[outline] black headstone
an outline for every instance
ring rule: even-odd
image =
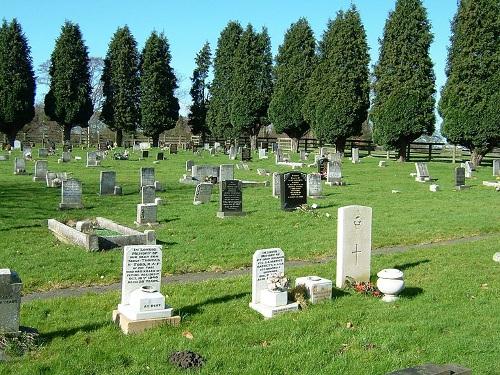
[[[281,175],[280,187],[281,191],[281,205],[283,210],[293,210],[298,207],[302,205],[307,203],[307,174],[300,172],[289,172]]]
[[[320,158],[322,159],[318,159],[317,163],[318,171],[321,175],[321,179],[324,180],[328,179],[327,178],[327,167],[329,160],[328,158]]]
[[[170,154],[177,154],[177,149],[178,151],[177,145],[175,142],[174,144],[170,144]]]
[[[147,150],[142,150],[142,158],[148,158],[149,156],[149,151]]]
[[[252,149],[244,147],[246,148],[242,148],[241,153],[241,160],[244,161],[251,161],[252,157],[251,156],[251,150]]]
[[[164,160],[164,153],[162,152],[158,152],[157,155],[156,160]]]
[[[464,186],[465,184],[465,168],[461,167],[456,167],[455,170],[455,186]]]
[[[227,215],[232,213],[237,214],[242,212],[242,182],[239,180],[225,180],[220,182],[220,212],[223,212]]]

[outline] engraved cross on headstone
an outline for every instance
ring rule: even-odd
[[[356,247],[355,251],[352,252],[352,254],[355,254],[356,258],[356,266],[358,263],[358,253],[360,253],[363,251],[359,250],[358,249],[358,244],[355,244],[355,249]]]

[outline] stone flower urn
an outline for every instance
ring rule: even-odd
[[[376,284],[381,293],[383,293],[382,301],[387,302],[393,302],[397,300],[400,292],[404,289],[404,285],[403,272],[397,269],[384,269],[377,273],[378,279]]]

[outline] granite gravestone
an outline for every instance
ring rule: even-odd
[[[145,204],[137,204],[137,214],[135,224],[140,225],[147,224],[154,225],[158,224],[157,219],[157,204],[151,203]]]
[[[321,175],[318,173],[314,173],[312,174],[308,174],[307,177],[307,196],[311,198],[322,198],[322,194]]]
[[[48,168],[48,164],[47,160],[36,160],[35,165],[33,181],[44,181],[46,177],[46,175]]]
[[[140,187],[145,186],[154,186],[155,184],[155,169],[150,167],[141,167],[140,170]]]
[[[23,158],[18,158],[16,157],[14,161],[14,174],[25,174],[26,172],[26,166],[25,159]]]
[[[62,162],[70,162],[71,160],[71,152],[67,151],[64,151],[62,154]]]
[[[213,185],[212,183],[204,182],[197,184],[195,191],[193,202],[194,205],[198,205],[210,202]]]
[[[244,161],[251,161],[252,158],[251,153],[251,149],[246,147],[245,147],[241,149],[241,160]]]
[[[178,150],[177,144],[173,143],[175,144],[170,144],[169,151],[170,154],[177,154]]]
[[[329,160],[328,158],[321,158],[317,160],[317,172],[321,175],[321,179],[324,180],[328,179],[327,178],[327,168]]]
[[[465,168],[461,167],[456,167],[455,170],[455,187],[457,188],[461,188],[465,186],[465,177],[466,179],[465,172]]]
[[[87,161],[86,166],[89,167],[94,167],[98,166],[100,162],[99,159],[97,152],[87,152]]]
[[[358,282],[368,282],[370,279],[371,243],[372,209],[369,207],[353,205],[338,208],[338,214],[337,237],[337,257],[336,286],[340,288],[344,287],[347,276]]]
[[[116,172],[114,171],[101,171],[100,174],[100,192],[99,190],[100,195],[112,195],[114,194],[114,190],[116,183]]]
[[[246,214],[242,210],[242,182],[239,180],[226,180],[220,182],[219,195],[220,204],[219,209],[217,213],[217,217],[222,218],[230,216],[242,216]]]
[[[162,152],[158,152],[156,156],[156,160],[159,161],[165,160],[164,159],[164,153]]]
[[[155,203],[156,195],[156,191],[154,185],[149,185],[145,186],[142,186],[141,191],[141,202],[142,204],[146,204]]]
[[[82,187],[81,182],[75,179],[69,179],[62,181],[61,196],[61,202],[59,205],[59,209],[78,209],[83,208],[82,199]]]
[[[17,273],[9,269],[0,269],[0,334],[12,334],[17,335],[19,332],[21,295],[22,283]]]
[[[185,165],[186,171],[191,171],[194,164],[195,163],[191,160],[187,160]]]
[[[307,181],[306,174],[301,172],[289,172],[282,174],[280,182],[280,186],[281,206],[283,210],[293,210],[302,205],[307,203]]]
[[[40,148],[39,150],[38,148],[38,157],[43,158],[47,158],[48,156],[48,150],[44,148]]]
[[[219,168],[219,181],[232,180],[234,179],[234,165],[232,164],[221,164]]]

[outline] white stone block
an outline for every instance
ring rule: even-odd
[[[286,305],[288,301],[288,298],[287,291],[275,291],[265,290],[265,289],[260,292],[260,300],[262,304],[273,307],[277,307]]]
[[[317,276],[308,276],[304,277],[300,277],[296,279],[295,284],[296,286],[300,285],[304,285],[307,289],[310,302],[314,304],[324,300],[330,300],[332,297],[332,286],[333,284],[331,280],[322,278]]]
[[[432,184],[429,186],[429,190],[432,192],[436,192],[440,190],[440,186],[436,184]]]

